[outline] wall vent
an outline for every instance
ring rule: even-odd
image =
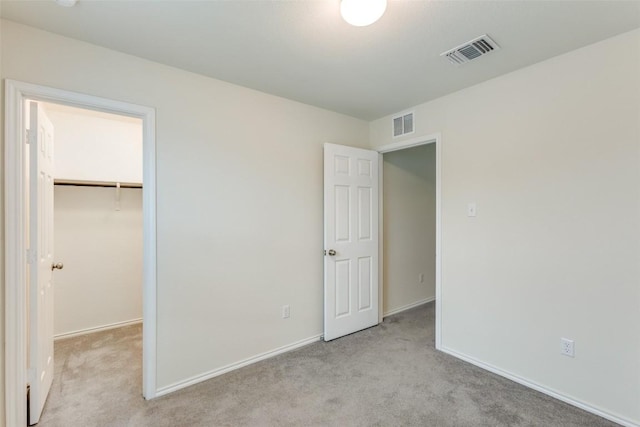
[[[501,48],[486,34],[474,39],[459,46],[440,54],[440,56],[445,56],[452,64],[460,65],[492,52]]]
[[[414,112],[409,112],[411,113],[407,113],[393,117],[393,137],[398,137],[404,135],[409,134],[414,132]]]

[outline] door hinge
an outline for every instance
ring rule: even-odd
[[[25,129],[25,142],[26,144],[30,144],[31,140],[31,133],[29,129]]]

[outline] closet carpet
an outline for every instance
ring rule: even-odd
[[[327,343],[319,342],[226,374],[169,395],[147,402],[141,396],[141,326],[137,325],[59,341],[55,343],[56,371],[52,388],[39,427],[65,426],[417,426],[615,426],[615,424],[444,354],[434,349],[434,304],[430,303],[388,318],[379,326]]]

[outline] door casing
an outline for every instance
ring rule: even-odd
[[[441,321],[441,311],[442,295],[441,284],[442,268],[441,245],[442,228],[441,217],[442,207],[441,198],[442,168],[441,164],[442,140],[440,132],[428,135],[405,140],[378,147],[376,150],[379,154],[379,237],[379,277],[381,281],[384,276],[383,273],[383,247],[384,243],[383,222],[383,154],[428,144],[436,144],[436,249],[435,272],[435,303],[436,307],[435,326],[435,348],[441,350],[441,332],[442,328]],[[383,284],[379,282],[379,322],[381,323],[383,319]]]
[[[26,426],[27,344],[27,326],[28,316],[26,296],[27,277],[26,208],[29,189],[25,178],[27,153],[24,107],[26,100],[46,101],[134,117],[142,119],[143,125],[143,282],[143,395],[147,400],[156,397],[156,265],[156,196],[155,109],[148,107],[7,79],[5,83],[5,134],[4,183],[5,207],[4,213],[5,241],[5,368],[5,423],[9,426]]]

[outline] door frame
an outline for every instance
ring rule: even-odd
[[[435,348],[441,350],[442,328],[442,258],[441,254],[442,230],[442,205],[441,201],[442,173],[441,157],[442,151],[442,140],[440,132],[428,135],[417,137],[410,139],[381,146],[375,149],[379,154],[379,246],[379,322],[381,323],[383,319],[383,268],[384,263],[383,250],[384,243],[383,224],[383,154],[423,145],[432,144],[436,144],[436,248],[435,271],[435,304],[436,308],[435,323]]]
[[[26,143],[24,106],[26,100],[45,101],[139,118],[143,121],[143,329],[143,395],[147,400],[156,397],[156,339],[157,333],[156,302],[157,298],[156,279],[157,272],[156,247],[156,168],[155,108],[149,107],[7,79],[5,83],[5,110],[4,209],[5,245],[4,249],[5,275],[4,279],[5,295],[5,403],[6,425],[26,426],[27,342],[28,311],[26,304],[27,269],[26,212],[28,191],[25,173],[28,147]]]

